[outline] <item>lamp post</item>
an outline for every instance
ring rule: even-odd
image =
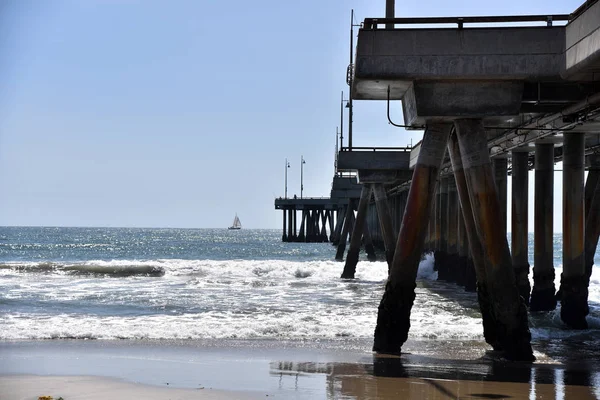
[[[305,159],[304,161],[303,156],[301,156],[301,200],[303,197],[303,166],[305,163]]]
[[[343,151],[343,140],[344,120],[344,113],[343,115],[344,108],[350,108],[350,104],[349,100],[345,99],[344,98],[344,93],[342,90],[341,94],[340,115],[340,151]],[[344,107],[344,102],[346,102],[345,106]]]
[[[285,199],[287,199],[287,169],[290,168],[290,165],[286,157],[285,162]]]

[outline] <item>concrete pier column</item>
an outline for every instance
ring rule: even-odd
[[[305,211],[303,208],[301,215],[301,220],[298,237],[298,241],[303,242],[306,240],[305,231],[306,209]]]
[[[594,262],[594,258],[600,235],[600,178],[600,157],[594,156],[590,158],[590,169],[588,173],[588,177],[586,183],[585,193],[586,197],[586,217],[585,240],[585,253],[586,275],[589,283]]]
[[[585,245],[584,192],[584,161],[585,133],[578,132],[564,134],[563,161],[563,271],[561,278],[560,298],[561,304],[561,320],[570,327],[576,329],[587,329],[588,325],[585,317],[589,312],[588,303],[588,284],[585,264],[584,249]]]
[[[293,232],[293,210],[291,209],[288,210],[288,241],[292,242],[293,240],[294,235]]]
[[[355,272],[358,261],[362,238],[365,226],[367,208],[371,195],[371,185],[363,185],[359,202],[356,218],[353,229],[349,248],[343,272],[340,278],[347,279],[354,279]]]
[[[470,199],[477,232],[482,244],[485,260],[487,284],[494,311],[497,338],[506,358],[514,360],[530,361],[534,359],[530,342],[531,336],[528,325],[527,309],[517,289],[506,233],[506,225],[502,225],[501,203],[497,194],[487,144],[487,136],[481,119],[465,119],[455,121],[456,130]]]
[[[410,326],[410,313],[415,298],[416,278],[418,267],[421,257],[426,225],[431,211],[436,181],[444,154],[449,134],[452,128],[452,124],[433,124],[428,126],[424,133],[420,151],[413,173],[405,211],[403,217],[390,273],[381,302],[378,308],[378,315],[374,338],[373,350],[379,353],[397,354],[401,351],[401,347],[407,339]]]
[[[464,274],[464,280],[463,284],[466,292],[476,292],[477,288],[477,278],[473,261],[470,250],[467,229],[465,224],[464,213],[459,200],[457,218],[458,219],[457,228],[459,256],[459,266]],[[468,192],[466,192],[466,186],[464,186],[465,195],[468,199]],[[461,173],[463,182],[464,182],[464,172]],[[459,179],[455,175],[455,180]],[[457,190],[458,188],[458,182],[457,184]]]
[[[600,235],[600,182],[597,182],[595,191],[592,202],[590,204],[591,208],[586,220],[585,243],[585,253],[586,275],[588,286],[594,263],[594,259]]]
[[[437,270],[437,266],[435,264],[435,255],[439,253],[441,227],[439,217],[440,219],[440,194],[439,179],[437,179],[435,189],[435,195],[433,199],[432,212],[429,218],[433,220],[432,247],[431,251],[434,256],[434,270]]]
[[[600,155],[594,155],[596,154],[588,156],[589,164],[588,176],[587,176],[585,188],[585,211],[586,219],[591,210],[592,210],[591,205],[594,196],[595,190],[597,184],[600,180]]]
[[[444,177],[441,177],[439,187],[440,185],[440,208],[439,212],[440,232],[438,250],[435,256],[435,262],[438,272],[438,280],[448,280],[447,244],[448,226],[448,176]]]
[[[500,204],[501,212],[504,230],[506,231],[507,227],[507,174],[508,162],[507,158],[496,158],[493,160],[494,178]]]
[[[327,231],[327,220],[328,214],[326,210],[321,210],[321,238],[322,242],[328,242]]]
[[[512,152],[512,184],[511,241],[511,248],[512,260],[517,284],[520,294],[528,306],[531,288],[528,276],[529,274],[528,249],[528,152]]]
[[[550,143],[536,143],[535,149],[534,228],[534,283],[530,299],[530,311],[550,311],[555,309],[557,303],[555,295],[555,274],[553,262],[553,204],[554,182],[554,145]]]
[[[385,248],[386,260],[388,264],[388,273],[391,267],[395,250],[394,235],[389,207],[385,190],[382,184],[375,184],[373,187],[374,196],[379,220],[381,228]]]
[[[488,287],[484,255],[483,246],[477,232],[471,201],[469,194],[463,163],[462,156],[456,133],[452,133],[448,145],[448,150],[456,182],[458,195],[460,200],[465,231],[475,277],[477,294],[480,311],[482,315],[482,321],[484,337],[487,343],[497,350],[501,349],[496,330],[496,324],[493,306]]]
[[[363,235],[363,243],[365,248],[365,252],[367,255],[367,259],[372,262],[376,261],[376,254],[369,228],[368,224],[364,222]]]
[[[295,206],[293,210],[292,209],[293,221],[293,241],[297,241],[298,236],[297,229],[297,212]]]
[[[287,210],[283,209],[283,227],[282,242],[286,242],[288,241],[287,230],[287,226],[286,222],[287,216]]]
[[[333,242],[334,238],[334,216],[335,214],[333,210],[329,210],[328,212],[329,226],[330,237],[330,241]]]
[[[345,218],[346,213],[346,209],[344,207],[340,207],[336,212],[337,215],[335,228],[334,232],[332,236],[332,244],[336,247],[339,243],[341,234]]]
[[[447,240],[447,260],[446,264],[447,280],[452,282],[456,282],[461,285],[464,283],[464,274],[459,267],[458,244],[458,240],[457,236],[458,232],[458,220],[457,216],[458,212],[458,198],[456,185],[454,175],[448,175],[448,197],[447,220],[447,232],[446,236]]]
[[[346,214],[344,219],[343,226],[339,239],[339,241],[335,258],[336,261],[343,261],[343,257],[345,250],[349,232],[352,222],[353,210],[352,199],[349,199],[348,207],[347,205],[346,210]]]

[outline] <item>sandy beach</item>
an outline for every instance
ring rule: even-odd
[[[372,355],[357,343],[349,347],[341,343],[291,343],[271,341],[184,341],[174,342],[130,341],[90,341],[55,340],[4,342],[0,344],[0,400],[35,399],[43,395],[66,400],[83,399],[246,399],[282,398],[289,399],[386,399],[407,398],[430,399],[484,398],[503,399],[600,399],[599,374],[588,363],[560,362],[546,357],[533,364],[509,363],[496,358],[481,346],[472,347],[473,343],[448,343],[437,350],[444,358],[425,355],[431,350],[414,341],[411,346],[418,353],[408,353],[398,357]],[[472,359],[466,353],[452,350],[470,347]]]

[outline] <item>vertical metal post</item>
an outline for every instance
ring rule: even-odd
[[[344,94],[342,90],[341,94],[340,111],[340,151],[344,150],[343,149],[343,135],[344,117],[343,113],[344,103]]]
[[[348,102],[349,106],[349,115],[348,120],[349,118],[348,137],[348,147],[349,151],[352,151],[352,136],[353,128],[352,130],[353,120],[352,122],[353,116],[353,92],[352,83],[353,78],[354,77],[350,76],[349,85],[350,86],[349,93],[349,98]],[[354,11],[352,8],[351,12],[350,35],[350,68],[352,68],[353,62],[353,38],[354,16]]]
[[[285,194],[284,198],[287,199],[287,169],[290,168],[290,165],[286,157],[285,162]]]
[[[388,18],[394,18],[395,16],[395,0],[386,0],[386,12],[385,17]],[[386,25],[386,29],[393,29],[395,24],[389,23],[387,24]]]
[[[534,283],[530,299],[530,311],[550,311],[556,309],[555,284],[555,274],[553,262],[553,204],[554,182],[554,143],[535,143],[535,177],[534,212]]]
[[[303,197],[303,166],[305,163],[305,159],[304,161],[302,154],[301,157],[301,191],[301,200]]]
[[[588,303],[588,286],[584,253],[585,222],[584,217],[584,172],[585,150],[585,134],[581,132],[564,134],[563,161],[563,271],[561,278],[560,298],[561,304],[561,320],[570,327],[576,329],[587,329],[588,325],[585,317],[589,312]]]

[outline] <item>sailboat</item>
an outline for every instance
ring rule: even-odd
[[[230,230],[238,230],[242,228],[242,226],[240,220],[236,214],[234,219],[233,224],[233,225],[227,228]]]

